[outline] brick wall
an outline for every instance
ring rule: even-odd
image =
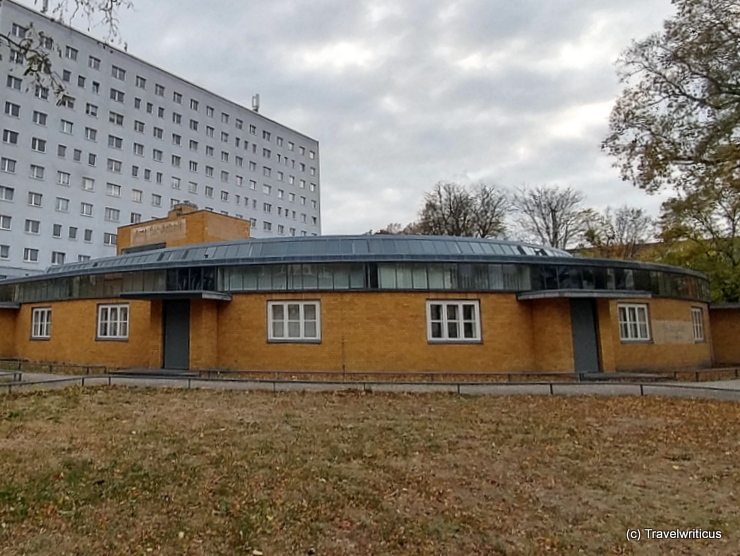
[[[601,343],[607,353],[613,352],[614,370],[621,371],[652,370],[706,367],[712,366],[711,334],[706,303],[694,303],[687,301],[669,299],[612,300],[599,305],[599,315]],[[651,341],[622,341],[620,337],[617,308],[619,303],[630,303],[647,304],[649,313]],[[691,312],[691,307],[699,307],[703,309],[706,341],[696,343],[693,339]],[[611,366],[611,358],[604,358]],[[612,369],[605,366],[605,371]]]
[[[256,370],[411,371],[573,371],[573,355],[569,300],[560,299],[519,302],[514,294],[501,293],[471,294],[431,294],[419,292],[339,292],[291,294],[235,294],[230,302],[195,300],[191,303],[191,368],[224,368]],[[81,300],[23,305],[20,310],[0,310],[0,356],[49,362],[159,368],[162,363],[162,302],[131,301],[129,341],[101,341],[96,339],[97,305],[121,300]],[[600,354],[604,371],[639,370],[709,366],[712,360],[711,337],[706,304],[664,299],[631,300],[648,304],[652,339],[647,342],[621,342],[618,325],[618,300],[599,300],[597,304]],[[482,342],[469,344],[431,343],[427,340],[426,299],[480,299]],[[321,343],[269,343],[267,339],[267,301],[272,300],[317,300],[321,299]],[[740,358],[737,339],[740,311],[712,317],[717,320],[718,361],[737,362]],[[34,307],[52,307],[52,331],[50,340],[31,340],[31,312]],[[704,312],[706,341],[695,343],[691,334],[691,307],[701,307]]]
[[[15,342],[16,348],[14,356],[32,361],[78,364],[99,364],[117,367],[150,367],[151,342],[161,343],[161,329],[154,337],[151,333],[150,303],[142,301],[130,301],[130,324],[128,341],[108,340],[97,340],[97,308],[100,303],[121,303],[119,299],[100,300],[79,300],[49,303],[24,304],[18,312],[15,330]],[[31,340],[31,314],[34,307],[52,307],[51,336],[50,340]]]

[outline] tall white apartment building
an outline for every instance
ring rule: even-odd
[[[251,221],[254,237],[319,235],[321,230],[319,150],[317,141],[137,58],[9,0],[0,0],[0,33],[20,39],[31,29],[47,36],[54,71],[67,87],[62,99],[24,77],[25,63],[4,39],[0,48],[0,131],[0,277],[18,277],[42,271],[49,265],[114,255],[117,226],[165,216],[171,205],[186,200],[206,209]]]

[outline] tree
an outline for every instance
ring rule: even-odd
[[[584,239],[597,256],[612,258],[632,259],[637,258],[639,247],[649,241],[654,232],[654,223],[644,209],[626,206],[615,209],[609,207],[602,213],[594,213],[588,221]]]
[[[409,231],[426,235],[470,236],[484,238],[501,236],[506,232],[505,219],[508,201],[504,193],[491,185],[483,183],[474,184],[470,189],[454,182],[438,182],[430,193],[425,194],[424,205],[419,214],[419,221],[406,227]]]
[[[669,186],[681,191],[691,192],[703,187],[738,187],[740,155],[740,68],[740,0],[672,0],[677,8],[676,18],[665,22],[663,32],[634,43],[622,55],[618,62],[622,80],[627,85],[613,108],[610,119],[611,132],[601,146],[606,152],[615,157],[623,178],[650,192]]]
[[[663,204],[661,216],[661,235],[667,245],[662,262],[686,266],[705,273],[710,279],[712,298],[716,301],[740,302],[740,192],[736,188],[716,186],[702,188],[676,196]]]
[[[538,242],[553,247],[563,249],[570,247],[581,238],[588,228],[588,224],[593,212],[582,207],[584,196],[568,187],[564,189],[554,186],[541,186],[534,188],[519,188],[513,197],[512,204],[513,208],[521,217],[519,224],[521,230]]]
[[[37,85],[51,88],[61,104],[65,90],[64,82],[54,69],[53,61],[55,56],[62,56],[61,48],[53,42],[53,38],[38,30],[31,24],[25,27],[19,22],[7,34],[0,33],[0,50],[7,49],[9,58],[23,66],[23,75]],[[129,0],[55,0],[49,11],[49,0],[41,0],[42,13],[50,13],[56,20],[69,23],[78,16],[84,17],[87,21],[89,31],[94,27],[102,26],[106,32],[105,42],[121,41],[118,26],[118,11],[122,8],[129,8],[133,3]],[[39,4],[39,0],[34,0],[34,4]]]
[[[667,242],[663,262],[685,265],[709,274],[714,300],[737,301],[740,296],[738,237],[738,214],[740,191],[740,0],[673,0],[678,10],[674,19],[665,22],[663,31],[633,45],[624,52],[618,63],[626,87],[614,106],[610,120],[611,133],[602,144],[604,150],[615,157],[623,178],[651,193],[669,186],[673,189],[672,198],[663,204],[660,225],[662,238]]]

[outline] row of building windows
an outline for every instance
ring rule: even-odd
[[[149,102],[144,103],[142,98],[134,97],[134,109],[143,110],[152,117],[156,114],[157,119],[164,119],[166,114],[165,108]],[[215,138],[217,130],[221,141],[228,144],[231,134],[206,123],[203,127],[207,137]],[[22,78],[9,74],[6,79],[6,87],[20,92],[23,87]],[[77,102],[74,96],[64,94],[57,104],[74,111]],[[21,109],[20,105],[7,100],[5,108],[6,115],[19,118]],[[109,93],[110,100],[120,103],[124,103],[126,93],[111,86]],[[47,87],[36,85],[34,89],[34,97],[43,100],[49,100],[50,91]],[[124,115],[110,110],[109,115],[109,122],[119,126],[124,126]],[[98,104],[85,103],[85,114],[96,119],[100,111]],[[278,147],[283,147],[286,143],[288,152],[296,152],[296,144],[290,140],[286,142],[278,135],[275,142]],[[234,133],[233,140],[235,147],[248,150],[250,142]],[[295,167],[296,160],[280,153],[276,153],[277,162]],[[297,151],[303,157],[307,155],[309,160],[316,160],[316,152],[299,145]],[[34,110],[34,123],[46,126],[46,114]],[[187,121],[190,131],[199,132],[201,128],[201,121],[191,118]],[[183,126],[183,114],[172,111],[172,124]],[[144,134],[145,122],[135,119],[134,130]],[[164,129],[154,126],[154,136],[159,139],[163,139]],[[271,142],[272,134],[265,130],[261,133],[263,142]],[[100,82],[92,81],[92,90],[93,94],[100,94]],[[62,80],[71,83],[71,72],[63,69]],[[262,156],[271,158],[272,148],[262,147]],[[79,75],[77,81],[78,86],[84,88],[86,84],[86,77]],[[250,135],[257,136],[257,130],[255,125],[249,125]],[[252,140],[251,149],[255,155],[258,151],[258,144]],[[43,122],[37,119],[35,114],[44,114]],[[236,129],[243,130],[243,124]],[[306,165],[300,162],[301,167]]]
[[[129,293],[178,291],[263,292],[358,290],[476,291],[524,292],[541,290],[542,277],[556,271],[551,265],[520,264],[418,263],[327,263],[323,264],[282,264],[217,267],[199,267],[63,277],[58,277],[0,287],[0,301],[31,302],[81,298],[101,298]],[[603,273],[606,279],[593,285],[581,280],[562,283],[562,289],[635,291],[646,291],[660,297],[709,300],[707,281],[690,275],[646,270],[651,278],[647,291],[624,278],[626,274],[646,271],[629,269],[581,267],[582,275]],[[163,252],[160,257],[168,257],[172,252]]]
[[[129,304],[124,304],[98,305],[96,329],[96,340],[126,340],[129,336]],[[32,309],[31,338],[37,340],[47,340],[51,338],[52,330],[52,308],[45,307]]]
[[[480,300],[433,300],[426,301],[426,323],[427,341],[432,342],[478,343],[482,341],[480,305]],[[321,301],[289,300],[288,301],[267,301],[267,340],[279,342],[321,342]],[[651,341],[649,313],[647,304],[617,304],[621,342],[640,342]],[[127,339],[129,328],[129,304],[106,304],[98,306],[97,339]],[[31,338],[36,339],[51,339],[52,309],[44,307],[32,309]],[[692,307],[690,311],[693,338],[695,342],[705,342],[703,311],[700,307]]]
[[[41,260],[39,257],[40,253],[39,249],[25,247],[23,250],[23,261],[29,263],[37,263]],[[57,251],[51,251],[50,265],[60,265],[65,263],[67,255],[65,252]],[[11,246],[0,244],[0,260],[6,260],[10,258]],[[78,257],[78,262],[90,261],[90,256],[80,254]]]

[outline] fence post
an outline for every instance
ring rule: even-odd
[[[551,396],[554,395],[553,387],[553,383],[551,381],[549,384],[549,391]]]
[[[640,393],[641,397],[644,397],[644,386],[641,382],[640,384]]]

